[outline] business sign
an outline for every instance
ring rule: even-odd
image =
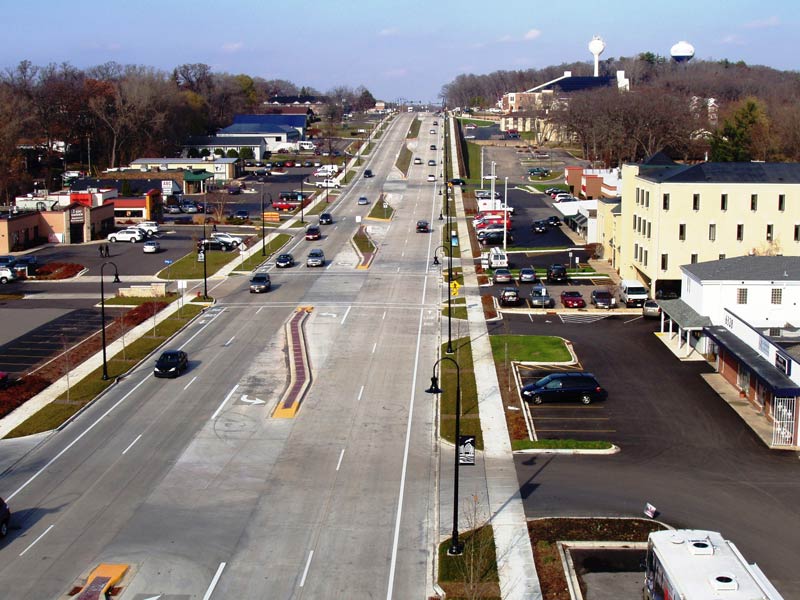
[[[175,191],[174,186],[174,182],[171,180],[162,180],[161,183],[162,191],[163,195],[172,195]]]
[[[459,465],[475,465],[475,435],[461,435],[458,439]]]
[[[84,223],[85,221],[84,211],[83,207],[76,207],[74,208],[70,208],[69,215],[69,223]]]

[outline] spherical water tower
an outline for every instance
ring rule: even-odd
[[[597,77],[599,76],[599,57],[603,52],[605,48],[605,44],[603,40],[598,36],[594,36],[588,45],[590,51],[594,57],[594,76]]]
[[[673,60],[678,63],[684,63],[690,61],[693,57],[695,53],[694,47],[689,43],[685,41],[680,41],[672,46],[670,53]]]

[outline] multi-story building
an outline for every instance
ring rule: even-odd
[[[680,165],[659,154],[646,163],[624,165],[622,171],[622,202],[618,228],[614,235],[615,247],[606,249],[605,256],[614,256],[615,266],[623,278],[640,280],[649,286],[653,295],[668,291],[680,292],[680,269],[682,265],[747,255],[800,255],[800,163],[702,163],[694,165]]]

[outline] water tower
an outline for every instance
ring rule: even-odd
[[[694,47],[689,43],[685,41],[680,41],[672,46],[670,53],[673,60],[678,63],[685,63],[689,61],[693,58],[695,51]]]
[[[594,57],[594,76],[597,77],[599,76],[599,57],[603,52],[605,48],[605,44],[603,40],[598,36],[594,36],[590,42],[588,46],[590,51]]]

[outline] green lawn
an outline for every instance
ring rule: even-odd
[[[352,238],[355,245],[362,254],[367,254],[375,252],[375,246],[371,241],[362,227],[356,233]]]
[[[460,368],[461,406],[461,416],[460,431],[461,435],[476,435],[476,448],[483,449],[483,443],[478,411],[477,390],[474,375],[470,338],[464,337],[452,340],[453,354],[447,354],[447,341],[441,347],[441,357],[448,357],[456,361]],[[457,381],[456,369],[450,360],[444,359],[439,364],[439,386],[443,391],[440,401],[440,412],[441,422],[440,429],[441,437],[451,442],[455,442],[455,412]]]
[[[169,280],[175,280],[179,279],[196,280],[203,279],[204,275],[203,262],[197,261],[197,252],[191,252],[173,263],[169,268]],[[221,251],[209,251],[205,253],[206,265],[206,272],[209,277],[216,273],[222,267],[234,260],[238,259],[239,255],[238,251],[225,252]],[[158,273],[159,279],[167,279],[167,268]]]
[[[493,353],[496,362],[500,363],[506,360],[526,362],[565,362],[570,360],[571,356],[562,338],[554,336],[507,335],[490,336]]]
[[[387,202],[379,200],[373,204],[372,208],[368,214],[368,218],[385,219],[391,219],[393,215],[394,210]]]
[[[236,270],[243,271],[252,271],[262,263],[269,257],[274,254],[293,237],[287,234],[278,234],[275,238],[265,244],[265,256],[262,256],[260,249],[261,247],[261,239],[257,243],[258,250],[247,259],[241,262],[236,268]]]
[[[398,156],[396,163],[397,168],[406,176],[408,175],[408,171],[411,163],[412,158],[412,154],[410,150],[404,145],[403,145]]]
[[[416,117],[412,122],[407,135],[407,139],[418,138],[419,132],[421,125],[421,121]]]

